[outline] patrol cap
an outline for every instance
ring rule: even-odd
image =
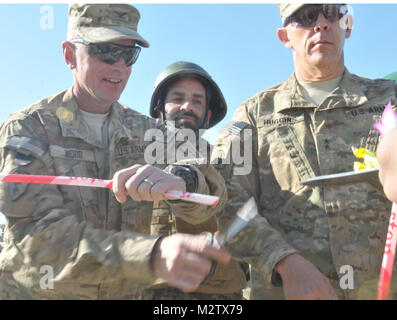
[[[130,39],[134,40],[143,47],[149,47],[149,43],[138,34],[137,27],[140,17],[139,11],[131,5],[125,4],[71,4],[69,7],[69,14],[68,31],[76,30],[83,39],[89,42],[94,43],[112,41],[124,39]]]
[[[283,26],[287,18],[294,14],[297,11],[305,5],[308,3],[283,3],[281,4],[277,4],[278,7],[280,11],[280,14],[282,21]]]
[[[160,99],[162,91],[174,80],[185,77],[190,77],[197,78],[206,86],[210,88],[211,92],[211,98],[208,106],[212,113],[209,123],[209,128],[220,122],[225,117],[227,110],[227,105],[223,95],[220,89],[216,83],[204,69],[195,63],[183,61],[177,61],[164,69],[158,76],[155,83],[150,105],[150,114],[152,117],[156,117],[156,108]]]

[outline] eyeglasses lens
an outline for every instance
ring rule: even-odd
[[[301,9],[287,20],[285,25],[291,22],[295,22],[298,26],[307,27],[312,27],[316,22],[320,13],[322,13],[326,19],[330,22],[334,22],[340,19],[343,15],[340,10],[342,5],[334,4],[325,4],[323,5],[307,5]]]
[[[126,46],[110,43],[89,43],[89,52],[90,56],[97,58],[102,61],[108,64],[113,64],[117,62],[120,58],[124,59],[126,66],[130,66],[135,63],[139,55],[141,48],[136,46]]]

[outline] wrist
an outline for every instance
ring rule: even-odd
[[[149,265],[150,269],[152,273],[155,277],[158,277],[157,273],[158,267],[157,269],[158,259],[160,256],[160,248],[162,241],[164,238],[164,236],[162,236],[158,238],[155,244],[151,253]]]
[[[293,254],[287,256],[282,259],[275,265],[274,270],[273,272],[278,274],[281,279],[282,280],[286,281],[288,278],[290,273],[295,271],[293,270],[291,271],[290,265],[294,266],[294,264],[292,261],[296,259],[299,255],[297,253],[293,253]]]
[[[169,165],[164,171],[172,174],[181,178],[185,181],[186,189],[187,192],[196,192],[198,187],[198,178],[196,173],[192,170],[185,166],[177,165]]]

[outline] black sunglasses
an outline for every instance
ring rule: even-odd
[[[96,58],[108,64],[113,64],[120,60],[120,57],[124,59],[126,66],[130,66],[135,63],[138,57],[142,47],[136,46],[127,46],[113,43],[109,42],[93,43],[88,42],[82,39],[74,39],[69,42],[76,43],[82,43],[88,46],[88,53],[91,57]]]
[[[299,26],[306,27],[313,27],[317,20],[320,13],[322,13],[329,22],[333,22],[337,21],[343,17],[347,12],[347,10],[342,10],[346,12],[344,12],[340,9],[345,5],[341,4],[309,4],[311,5],[306,5],[301,9],[291,16],[286,19],[284,26],[286,26],[290,23],[295,23]]]

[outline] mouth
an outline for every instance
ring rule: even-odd
[[[180,121],[184,122],[186,121],[190,122],[194,124],[199,122],[199,118],[194,114],[190,112],[188,112],[181,110],[183,111],[178,111],[170,116],[168,120]]]
[[[178,116],[178,120],[186,120],[192,122],[196,122],[196,118],[195,118],[191,116],[183,115],[179,117]]]
[[[121,79],[113,78],[104,78],[103,80],[109,83],[114,84],[118,84],[122,83],[122,80]]]
[[[314,46],[319,45],[331,45],[332,43],[328,41],[324,40],[321,40],[316,42],[312,45]]]

